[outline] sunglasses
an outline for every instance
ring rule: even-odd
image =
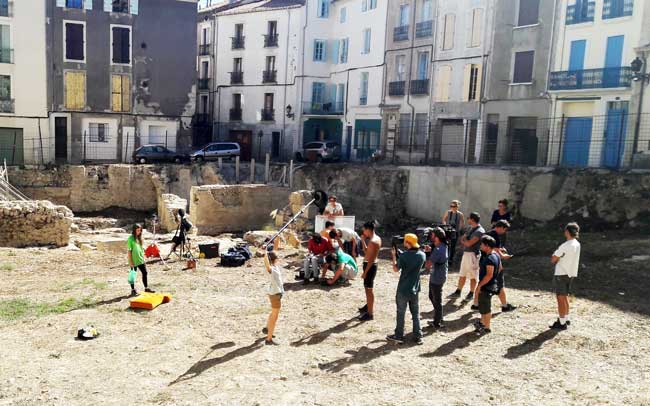
[[[454,205],[450,205],[450,208],[456,208],[459,206]]]

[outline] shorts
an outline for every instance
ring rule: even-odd
[[[272,309],[277,309],[281,308],[281,304],[282,294],[276,294],[272,295],[268,295],[270,300]]]
[[[482,315],[491,313],[491,301],[493,294],[486,291],[481,291],[480,290],[478,299],[479,313]]]
[[[502,271],[498,273],[496,278],[497,284],[499,291],[505,287],[504,272]]]
[[[478,255],[472,252],[464,252],[461,261],[459,277],[464,277],[475,280],[478,279],[479,269],[479,259]]]
[[[556,275],[553,279],[553,284],[554,290],[556,295],[561,296],[567,296],[572,293],[572,286],[574,278],[572,278],[566,275]]]
[[[374,281],[376,276],[377,270],[377,265],[375,262],[370,268],[368,271],[364,280],[364,288],[369,289],[375,288],[374,287]],[[364,271],[367,265],[365,261],[363,264]]]
[[[342,277],[347,280],[354,280],[358,274],[358,270],[354,270],[356,269],[351,265],[345,264],[343,270]]]

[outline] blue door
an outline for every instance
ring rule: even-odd
[[[569,61],[569,66],[568,70],[573,73],[569,74],[575,78],[575,89],[582,89],[584,62],[585,56],[586,40],[576,40],[571,42],[570,56]]]
[[[603,87],[619,87],[623,48],[624,42],[624,35],[616,36],[608,37],[605,60],[605,68],[603,72]]]
[[[567,119],[565,126],[565,138],[563,147],[562,164],[566,166],[580,167],[584,167],[588,165],[592,126],[592,117],[572,117]]]
[[[627,128],[627,108],[614,108],[608,110],[605,133],[605,140],[602,153],[602,157],[603,165],[610,168],[618,168],[621,163],[621,159],[624,152],[623,140],[624,141]]]

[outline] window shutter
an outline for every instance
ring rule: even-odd
[[[321,43],[322,55],[320,60],[322,61],[326,61],[327,59],[327,47],[328,43],[327,40],[322,40]]]
[[[337,85],[335,84],[331,84],[327,87],[329,87],[328,102],[332,103],[333,105],[336,103],[337,89]]]
[[[363,12],[367,11],[368,7],[368,0],[362,0],[362,12]]]
[[[130,39],[130,29],[120,29],[121,41],[121,50],[122,60],[121,58],[122,63],[131,64],[130,57],[130,46],[131,48]]]
[[[339,45],[342,40],[333,40],[331,45],[332,47],[332,53],[331,57],[332,61],[333,64],[337,64],[339,59],[339,52],[340,48]]]
[[[474,27],[474,10],[470,10],[465,13],[465,18],[464,22],[465,26],[465,35],[466,47],[472,47],[472,42]],[[461,27],[462,30],[462,24]]]
[[[475,66],[477,66],[477,70],[476,87],[476,101],[480,102],[481,98],[481,94],[482,76],[482,64],[479,64]]]
[[[104,11],[107,12],[112,12],[112,0],[104,0]]]
[[[65,0],[56,0],[56,6],[59,7],[65,7]]]
[[[447,102],[449,98],[449,94],[451,71],[451,66],[443,66],[439,68],[437,84],[435,91],[436,97],[436,102]]]
[[[483,13],[483,9],[478,8],[473,10],[473,17],[471,45],[474,47],[480,46],[481,42],[482,27]]]
[[[87,10],[92,10],[93,8],[93,0],[84,0],[84,8]]]
[[[134,15],[138,15],[139,4],[139,0],[130,0],[130,13]]]
[[[120,112],[122,107],[121,105],[122,101],[121,94],[122,85],[121,80],[121,75],[112,75],[111,98],[112,111],[116,112]]]
[[[443,50],[449,50],[453,49],[454,44],[455,22],[455,14],[448,14],[445,16],[444,33],[443,46]]]
[[[317,40],[314,40],[313,47],[313,61],[317,61],[318,59],[318,46],[319,44]]]
[[[463,83],[463,87],[462,100],[466,102],[467,101],[469,100],[469,93],[471,78],[471,64],[465,64],[464,66],[463,79],[464,77]]]

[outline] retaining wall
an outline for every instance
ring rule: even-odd
[[[55,205],[48,201],[29,201],[25,202],[19,201],[0,201],[0,223],[1,227],[0,238],[0,246],[17,247],[40,246],[53,245],[58,247],[67,246],[69,241],[70,229],[73,219],[73,213],[65,206]]]

